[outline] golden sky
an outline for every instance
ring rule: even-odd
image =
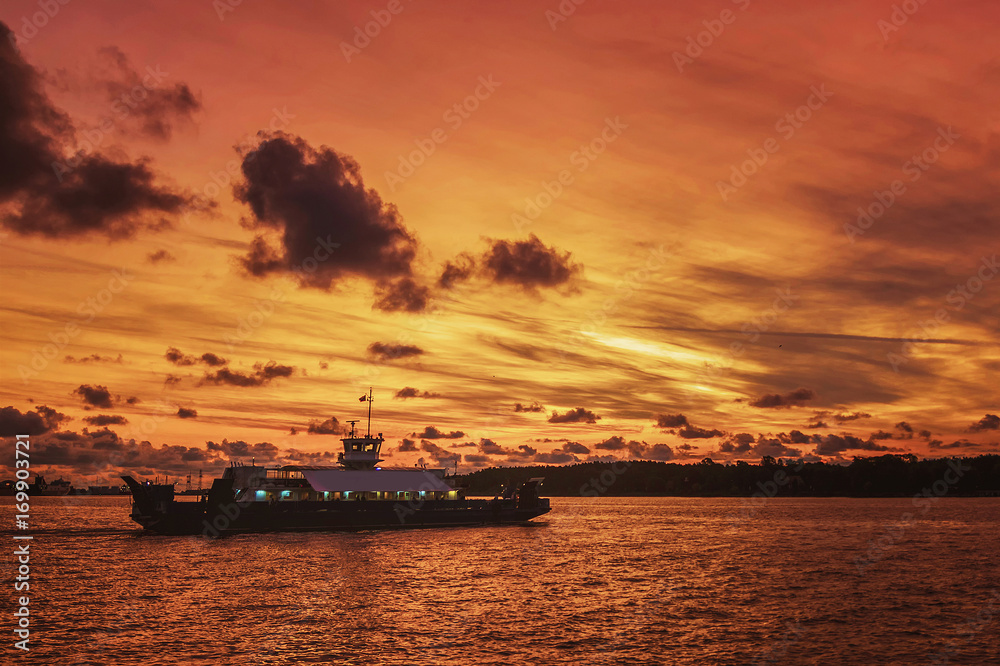
[[[896,451],[935,456],[997,452],[1000,307],[998,196],[1000,68],[996,3],[580,2],[447,3],[440,0],[373,2],[13,2],[0,11],[11,37],[0,45],[0,198],[2,277],[2,435],[30,429],[38,443],[32,466],[70,475],[185,473],[238,457],[279,462],[325,462],[341,443],[327,431],[366,416],[361,394],[374,389],[374,430],[384,433],[391,464],[483,465],[572,462],[597,456],[687,461],[799,456],[837,460]]]

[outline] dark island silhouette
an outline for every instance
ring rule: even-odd
[[[498,488],[535,477],[544,477],[542,492],[547,496],[614,496],[749,497],[754,495],[800,497],[908,497],[913,495],[1000,497],[1000,455],[921,459],[912,454],[888,454],[875,457],[856,457],[847,465],[818,462],[784,461],[765,456],[757,465],[741,461],[723,464],[707,458],[696,464],[685,464],[645,461],[590,462],[561,466],[494,467],[459,476],[457,481],[468,486],[469,495],[493,495]]]

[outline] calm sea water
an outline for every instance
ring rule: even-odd
[[[772,499],[752,513],[740,499],[610,498],[552,498],[554,510],[533,525],[356,533],[247,535],[222,539],[140,536],[128,519],[128,498],[33,498],[34,540],[31,544],[32,648],[26,658],[12,648],[14,556],[3,556],[3,663],[88,664],[748,664],[985,664],[1000,662],[1000,500],[944,498],[909,522],[900,522],[915,508],[905,499]],[[2,498],[0,526],[13,523],[11,498]],[[13,552],[12,529],[0,533]]]

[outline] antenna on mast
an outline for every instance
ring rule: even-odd
[[[367,397],[368,405],[368,415],[367,432],[366,437],[370,438],[371,409],[372,397],[372,387],[370,387],[369,393]]]

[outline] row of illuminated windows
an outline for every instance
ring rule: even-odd
[[[387,500],[391,501],[416,500],[457,499],[457,491],[358,491],[324,492],[289,490],[277,491],[257,490],[254,497],[255,501],[318,501]]]
[[[266,478],[287,479],[299,479],[304,478],[303,472],[298,471],[294,471],[274,469],[268,469],[266,472]]]

